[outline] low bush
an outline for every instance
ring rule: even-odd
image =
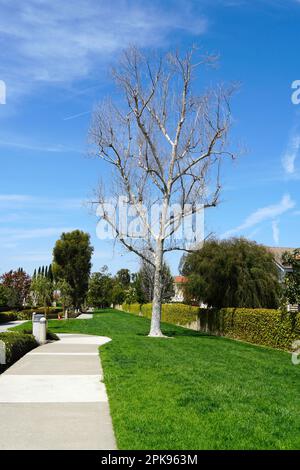
[[[0,372],[2,372],[11,365],[22,357],[27,353],[39,345],[31,334],[27,334],[16,332],[6,332],[4,333],[0,333],[0,341],[4,341],[6,348],[6,364],[0,364]]]
[[[17,320],[18,317],[16,312],[8,311],[10,312],[0,312],[0,324],[2,323],[6,323],[8,322]]]
[[[59,339],[59,338],[56,334],[51,331],[48,330],[47,333],[47,340],[52,341],[58,341]]]
[[[47,330],[47,334],[46,339],[50,341],[58,341],[59,339],[59,338],[56,334],[49,330]],[[30,329],[26,328],[26,329],[20,331],[24,334],[27,334],[31,335],[32,333],[32,329]]]

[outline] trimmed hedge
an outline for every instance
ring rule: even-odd
[[[162,304],[162,321],[168,323],[184,326],[190,325],[198,321],[199,308],[183,304]],[[143,317],[151,318],[152,308],[152,304],[144,304],[141,309]]]
[[[14,311],[0,312],[0,323],[5,323],[10,321],[19,320],[32,320],[32,315],[34,312],[39,313],[44,313],[45,309],[41,307],[37,308],[25,309],[18,311]],[[53,307],[47,307],[46,311],[48,319],[57,319],[58,315],[59,314],[64,312],[61,308]],[[77,316],[77,314],[75,315],[70,314],[69,316],[72,317]]]
[[[38,346],[38,344],[33,336],[34,335],[15,332],[7,332],[3,333],[0,333],[0,340],[4,342],[6,347],[6,364],[0,364],[0,373],[10,366],[22,357],[27,353]]]
[[[39,313],[45,313],[45,308],[41,307],[37,308],[25,309],[17,313],[17,316],[18,320],[32,320],[32,315],[34,312]],[[48,319],[57,319],[59,313],[63,313],[61,308],[53,307],[47,307],[46,310],[46,314]]]
[[[2,323],[6,323],[8,322],[17,320],[18,317],[16,312],[8,311],[10,312],[0,312],[0,324]]]
[[[122,309],[126,312],[138,315],[142,314],[141,313],[141,305],[137,303],[129,304],[124,303],[122,306]]]
[[[231,308],[215,309],[201,309],[197,307],[181,304],[162,304],[162,321],[182,326],[214,335],[223,336],[256,344],[280,349],[291,350],[293,341],[300,339],[300,313],[282,312],[278,310],[264,309]],[[152,304],[146,304],[145,305],[133,304],[129,305],[125,304],[121,308],[130,313],[139,314],[147,318],[151,318]]]
[[[198,321],[199,308],[197,307],[177,303],[175,304],[162,304],[162,321],[167,323],[178,324],[176,325],[186,326],[193,323]],[[151,318],[152,308],[152,303],[140,305],[136,303],[134,304],[123,304],[122,309],[126,312],[142,316],[146,318]]]
[[[199,313],[199,327],[200,331],[241,340],[252,343],[271,347],[281,349],[291,350],[292,344],[295,340],[300,339],[300,313],[282,312],[278,310],[264,309],[228,308],[219,310],[213,309],[201,309]]]

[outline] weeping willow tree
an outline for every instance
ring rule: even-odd
[[[185,288],[186,300],[202,301],[209,306],[218,308],[229,307],[262,308],[277,308],[279,303],[280,289],[277,270],[272,254],[263,246],[242,238],[235,238],[227,240],[212,240],[206,241],[203,247],[199,250],[184,257],[181,262],[181,272],[189,278]]]

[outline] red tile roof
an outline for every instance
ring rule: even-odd
[[[174,279],[174,283],[179,284],[186,283],[188,281],[187,277],[183,276],[175,276]]]
[[[283,260],[282,262],[282,257],[285,252],[293,253],[295,249],[296,248],[282,247],[266,247],[269,252],[271,252],[274,258],[277,263],[278,264],[283,267],[288,268],[291,266],[284,265]]]

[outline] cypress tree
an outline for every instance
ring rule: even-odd
[[[53,275],[52,266],[50,263],[48,271],[48,275],[49,279],[53,282]]]

